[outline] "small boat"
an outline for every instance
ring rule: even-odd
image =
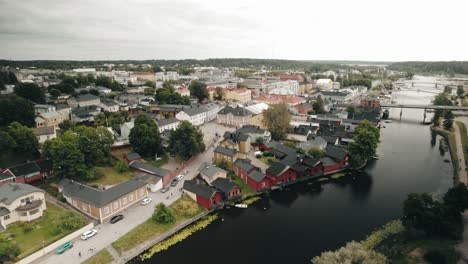
[[[246,204],[235,204],[235,207],[240,208],[248,208],[248,205]]]
[[[385,120],[385,123],[392,123],[392,121],[390,120]]]

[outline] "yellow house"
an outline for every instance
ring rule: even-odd
[[[241,153],[247,153],[250,151],[251,147],[251,141],[250,137],[246,134],[239,132],[226,132],[224,135],[224,140],[219,145],[228,148],[235,149]]]
[[[233,169],[233,165],[235,161],[237,158],[237,151],[236,149],[232,149],[220,146],[219,146],[214,149],[214,152],[213,163],[218,164],[225,163],[227,168],[231,171]]]

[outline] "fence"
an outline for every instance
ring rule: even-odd
[[[74,232],[59,240],[28,256],[22,259],[15,264],[28,264],[33,262],[53,251],[64,243],[72,240],[79,236],[86,231],[91,229],[94,227],[94,223],[91,223],[86,226]]]

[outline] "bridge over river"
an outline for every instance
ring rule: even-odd
[[[430,105],[410,104],[381,104],[382,109],[383,108],[402,108],[421,109],[434,109],[434,110],[438,109],[445,110],[464,111],[468,111],[468,107],[464,106],[446,106]]]

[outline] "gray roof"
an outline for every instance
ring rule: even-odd
[[[170,171],[165,169],[159,168],[147,163],[145,163],[138,161],[134,161],[136,162],[131,163],[130,167],[136,169],[155,175],[163,177],[170,173]]]
[[[214,177],[213,176],[219,172],[222,172],[227,173],[226,171],[220,168],[215,165],[209,165],[206,163],[202,163],[202,164],[199,169],[200,173],[201,173],[206,176],[210,178]]]
[[[225,148],[226,147],[217,146],[214,150],[215,153],[220,153],[227,156],[232,157],[233,157],[237,154],[237,150],[233,149]]]
[[[32,128],[32,131],[34,135],[38,136],[43,135],[47,135],[54,134],[55,132],[55,128],[52,126],[43,126],[45,127]]]
[[[327,146],[326,149],[326,155],[336,160],[343,160],[346,156],[347,155],[346,151],[344,147],[336,146]]]
[[[325,158],[321,158],[320,161],[322,162],[323,166],[328,166],[336,164],[337,162],[329,157],[323,157]]]
[[[235,116],[248,116],[253,114],[248,110],[242,107],[234,107],[226,106],[226,107],[222,109],[219,113],[220,114],[225,115],[230,113],[231,114]]]
[[[63,188],[63,195],[74,198],[93,205],[99,208],[110,203],[126,194],[136,190],[146,185],[146,183],[142,181],[134,180],[129,180],[112,187],[103,191],[88,186],[77,182],[65,179],[60,182],[60,187]]]
[[[2,180],[14,177],[14,176],[11,175],[7,173],[0,172],[0,180]]]
[[[181,121],[174,117],[170,117],[172,118],[169,118],[157,120],[158,127],[160,127],[175,123],[179,122]]]
[[[228,193],[232,191],[235,187],[239,187],[238,185],[225,178],[218,178],[212,182],[211,185],[215,188],[219,190],[224,193]]]
[[[18,198],[25,195],[36,192],[40,192],[44,193],[44,190],[42,190],[38,188],[31,185],[20,183],[7,183],[0,186],[0,203],[9,204],[13,202]]]
[[[232,140],[235,144],[236,143],[240,141],[246,141],[249,137],[248,135],[241,132],[236,131],[232,132],[226,131],[223,136],[226,139]]]
[[[0,217],[1,217],[10,213],[10,212],[7,208],[3,207],[0,207]]]
[[[258,134],[263,134],[265,131],[265,129],[261,129],[257,126],[249,125],[244,125],[244,126],[238,129],[237,132],[247,133],[247,134],[251,133]]]
[[[255,166],[254,166],[248,162],[244,159],[238,159],[234,162],[234,166],[235,166],[242,170],[247,172],[255,168]]]
[[[130,154],[125,155],[125,158],[130,161],[141,159],[141,157],[138,153],[134,152],[132,153],[128,153]]]
[[[267,169],[266,172],[271,174],[275,176],[280,176],[283,171],[288,167],[280,162],[276,162]]]
[[[79,95],[76,99],[77,102],[82,102],[87,101],[96,100],[100,99],[100,97],[90,94],[86,94],[82,95]]]
[[[28,163],[21,164],[13,167],[7,168],[16,176],[21,176],[33,174],[38,174],[40,171],[40,167],[34,162],[30,162]]]
[[[260,171],[256,170],[253,171],[248,174],[248,176],[257,182],[259,182],[265,178],[266,176],[265,174]]]
[[[181,110],[184,112],[188,115],[190,116],[194,116],[208,111],[208,109],[204,106],[197,106],[193,107],[192,105],[192,107]]]
[[[110,100],[101,100],[101,103],[109,107],[118,105],[118,103],[114,101]]]
[[[203,197],[209,199],[216,193],[216,190],[206,185],[201,183],[197,183],[197,181],[193,180],[185,180],[184,182],[183,189],[184,189],[195,194]]]

